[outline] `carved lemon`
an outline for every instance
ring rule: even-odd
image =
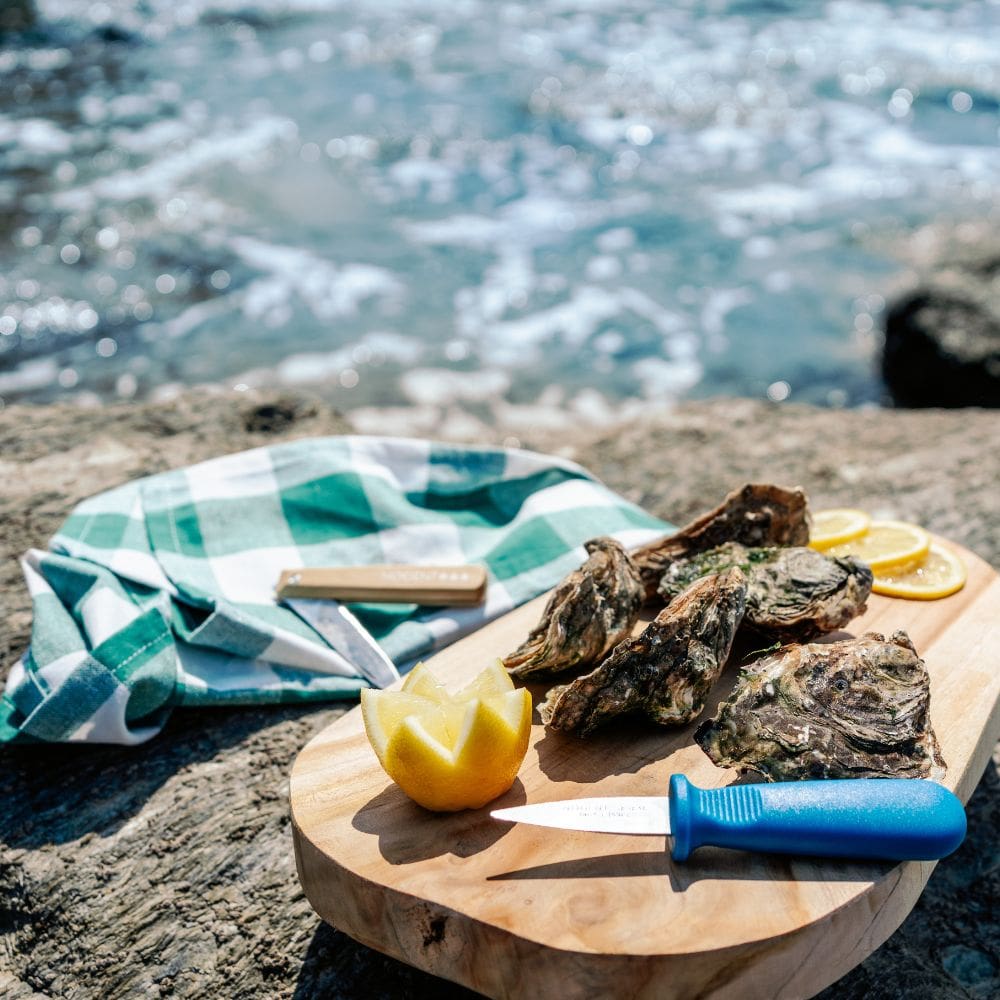
[[[515,688],[506,670],[498,663],[486,669],[458,692],[451,695],[422,663],[409,674],[401,690],[362,690],[361,707],[367,736],[384,770],[414,802],[434,811],[450,811],[480,807],[510,789],[526,753],[531,727],[531,699],[528,690]]]

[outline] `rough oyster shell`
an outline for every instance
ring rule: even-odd
[[[597,662],[622,639],[630,634],[644,599],[644,590],[637,567],[623,547],[611,537],[599,537],[584,544],[589,556],[585,563],[566,577],[553,592],[538,623],[521,646],[502,660],[512,675],[522,678],[536,678],[591,665]]]
[[[757,662],[739,678],[736,687],[715,718],[700,725],[694,738],[716,765],[756,771],[771,781],[823,778],[894,777],[942,777],[946,768],[929,719],[929,676],[907,633],[898,630],[888,641],[880,633],[867,633],[859,639],[788,647]]]
[[[785,547],[748,548],[737,543],[727,543],[709,551],[673,562],[666,569],[659,585],[659,594],[669,602],[696,579],[738,565],[748,577],[747,605],[743,625],[765,636],[782,642],[805,641],[842,627],[864,611],[873,583],[872,572],[866,564],[852,557],[830,558],[808,547]]]
[[[712,549],[726,542],[734,541],[752,547],[775,545],[786,546],[805,546],[809,540],[807,516],[807,497],[801,489],[790,489],[771,484],[747,484],[728,495],[720,505],[690,523],[673,535],[647,544],[634,551],[633,556],[642,576],[647,599],[654,598],[661,577],[668,566],[675,560]]]
[[[706,696],[722,670],[744,609],[747,582],[738,567],[721,574],[700,579],[662,611],[639,636],[622,641],[599,667],[566,685],[553,688],[539,710],[543,720],[552,729],[577,732],[585,736],[607,720],[638,709],[660,724],[683,724],[696,716],[704,706]]]

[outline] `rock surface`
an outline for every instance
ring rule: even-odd
[[[973,406],[1000,407],[1000,240],[977,231],[976,242],[970,245],[954,241],[939,241],[926,275],[917,286],[899,297],[887,314],[882,362],[883,377],[894,401],[901,406],[919,407],[930,406],[954,407]]]
[[[286,779],[294,756],[306,741],[345,709],[287,707],[174,713],[162,735],[140,748],[36,746],[0,750],[0,995],[11,998],[220,997],[263,998],[472,996],[468,992],[375,953],[318,921],[298,889],[290,843]],[[834,411],[739,401],[715,401],[657,414],[567,450],[614,487],[654,512],[682,523],[743,480],[764,478],[803,485],[816,506],[850,503],[883,515],[914,519],[1000,565],[999,451],[1000,415],[986,411]],[[102,410],[12,407],[0,413],[0,672],[4,675],[28,637],[29,609],[14,557],[29,545],[43,545],[77,499],[138,475],[281,439],[345,431],[343,418],[302,397],[189,394],[167,405],[118,406]],[[969,836],[960,851],[939,864],[916,908],[897,933],[864,963],[822,994],[823,1000],[943,1000],[995,996],[1000,988],[1000,847],[1000,757],[997,753],[969,803]],[[552,448],[557,443],[539,438],[525,445]]]
[[[4,0],[4,4],[0,10],[0,38],[6,32],[16,32],[23,31],[31,27],[36,23],[37,15],[33,0]]]

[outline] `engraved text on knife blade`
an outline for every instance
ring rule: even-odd
[[[642,797],[616,797],[586,798],[528,805],[496,810],[490,814],[497,819],[563,829],[624,834],[666,835],[670,833],[669,807],[667,796],[646,796]]]

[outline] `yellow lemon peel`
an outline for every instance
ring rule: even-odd
[[[811,515],[810,538],[809,545],[816,550],[823,551],[833,546],[849,542],[865,534],[869,529],[871,518],[866,512],[851,508],[832,508],[818,511]]]
[[[428,668],[420,663],[408,676],[401,690],[362,690],[361,699],[362,714],[368,738],[385,771],[407,795],[426,808],[440,812],[480,807],[511,788],[527,750],[531,725],[531,697],[527,689],[515,689],[507,672],[499,663],[487,668],[457,693],[449,693]]]
[[[967,569],[960,557],[950,550],[935,543],[931,543],[929,554],[917,564],[901,568],[891,573],[875,574],[872,591],[883,595],[923,600],[943,598],[956,592],[964,586],[967,576]]]
[[[824,550],[824,554],[831,557],[853,556],[867,563],[874,573],[882,573],[915,563],[924,558],[930,550],[930,535],[917,525],[899,521],[872,521],[866,533],[850,541],[831,546]]]

